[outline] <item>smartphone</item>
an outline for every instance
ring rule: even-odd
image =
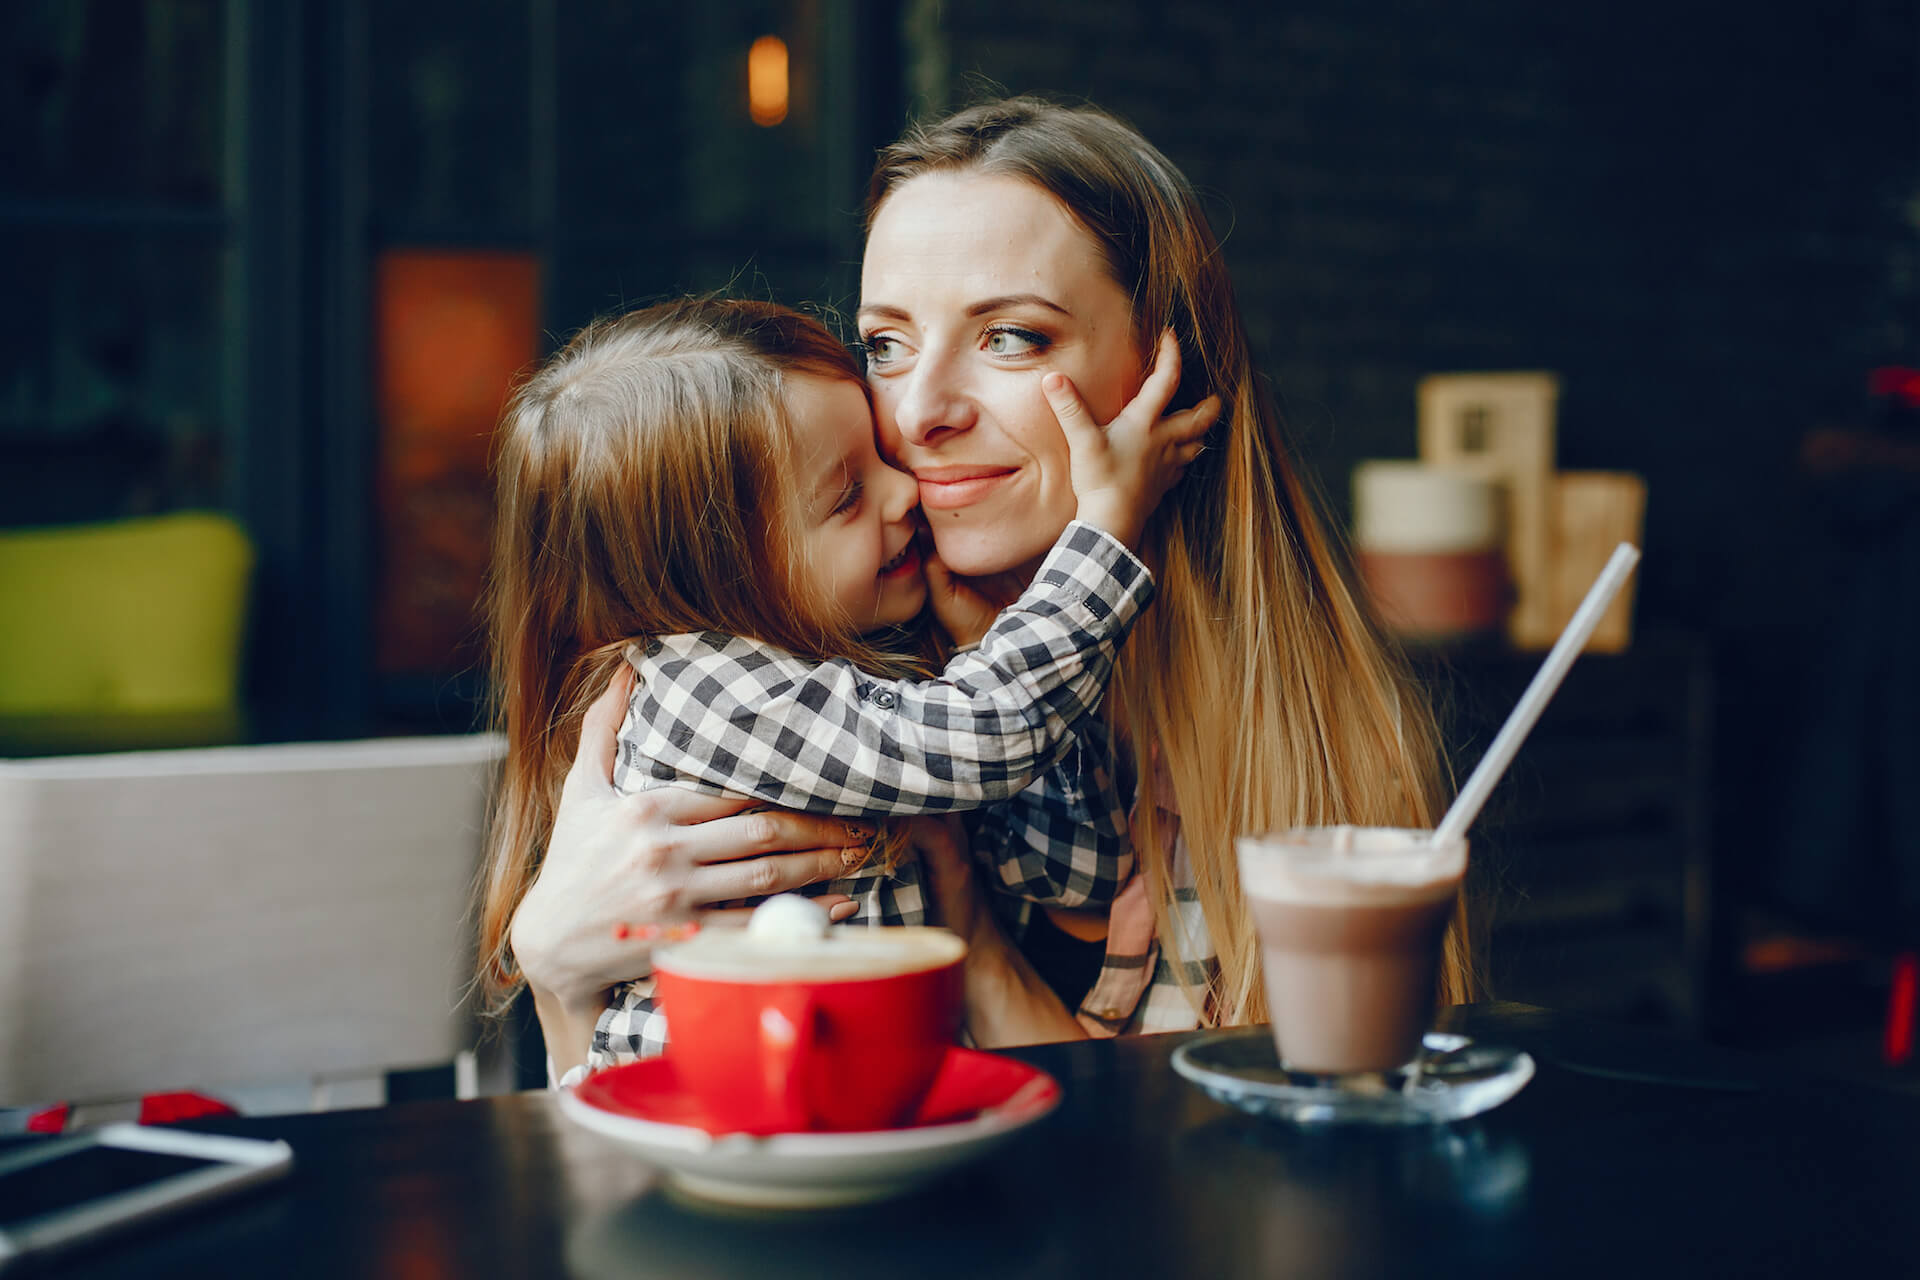
[[[210,1135],[181,1130],[120,1124],[72,1136],[32,1140],[0,1149],[0,1270],[284,1175],[292,1167],[291,1149],[283,1142]]]

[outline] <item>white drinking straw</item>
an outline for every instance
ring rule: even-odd
[[[1472,824],[1579,653],[1583,650],[1601,617],[1638,562],[1641,553],[1624,541],[1614,552],[1501,729],[1431,837],[1434,843],[1458,841]]]

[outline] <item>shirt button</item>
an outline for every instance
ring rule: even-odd
[[[884,710],[890,710],[894,708],[897,700],[895,694],[889,689],[879,689],[873,696],[873,703]]]

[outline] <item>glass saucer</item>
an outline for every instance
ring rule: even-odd
[[[1334,1076],[1289,1070],[1279,1062],[1271,1032],[1265,1026],[1222,1031],[1181,1045],[1172,1056],[1172,1068],[1215,1100],[1254,1114],[1304,1125],[1396,1126],[1451,1122],[1484,1113],[1511,1098],[1534,1076],[1535,1062],[1526,1052],[1483,1044],[1459,1035],[1431,1031],[1424,1036],[1422,1053],[1412,1065],[1384,1072]]]

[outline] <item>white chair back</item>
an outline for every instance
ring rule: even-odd
[[[0,761],[0,1105],[107,1099],[177,1089],[369,1073],[449,1062],[473,1045],[476,1026],[464,999],[473,954],[471,905],[488,794],[504,749],[494,734]]]

